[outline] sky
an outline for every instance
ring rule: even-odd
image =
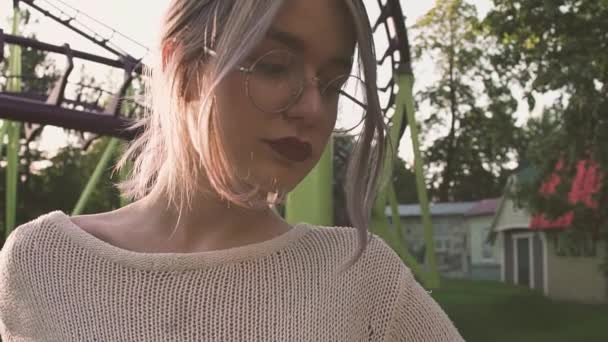
[[[157,38],[158,24],[169,0],[124,1],[120,0],[36,0],[40,5],[49,8],[57,6],[69,13],[75,13],[66,6],[77,8],[80,12],[79,17],[98,33],[106,36],[113,34],[111,30],[84,16],[89,16],[142,44],[153,49]],[[73,48],[111,57],[112,55],[68,29],[32,10],[33,18],[40,21],[36,24],[29,25],[24,33],[35,33],[38,39],[45,42],[60,45],[67,43]],[[406,17],[406,23],[408,27],[414,24],[416,20],[430,10],[434,4],[433,0],[413,0],[400,2]],[[42,145],[49,149],[53,150],[68,143],[60,129],[48,127],[44,132]],[[97,79],[119,81],[123,75],[119,72],[109,74],[107,68],[98,68],[94,65],[88,63],[86,67],[87,72],[96,75]],[[414,90],[424,85],[424,80],[432,80],[434,75],[432,66],[426,65],[414,65],[417,82]],[[10,32],[10,27],[6,19],[12,11],[12,0],[0,0],[0,17],[2,21],[0,26],[6,32]],[[406,160],[412,161],[411,145],[406,134],[400,144],[399,155]],[[139,46],[129,42],[125,39],[121,39],[126,49],[135,57],[141,57],[146,55],[146,50]],[[371,18],[376,18],[378,14],[377,0],[365,0]],[[490,7],[489,0],[470,0],[477,6],[480,13],[485,13]],[[379,35],[376,39],[377,50],[384,51],[386,45],[386,38]],[[20,8],[29,8],[27,4],[22,3]],[[63,63],[63,59],[59,59],[59,64]]]

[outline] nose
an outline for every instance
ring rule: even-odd
[[[316,118],[321,115],[323,108],[323,100],[319,86],[319,78],[315,76],[316,77],[308,77],[303,83],[301,93],[290,109],[288,109],[287,113],[289,117],[310,118]]]

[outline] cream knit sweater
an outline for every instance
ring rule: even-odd
[[[463,341],[445,313],[417,282],[395,253],[380,239],[374,236],[362,258],[348,272],[336,273],[341,263],[349,259],[356,245],[356,232],[349,228],[322,228],[305,224],[296,225],[283,235],[264,242],[224,250],[195,253],[139,253],[115,247],[91,235],[72,223],[63,212],[55,211],[19,227],[10,236],[0,254],[0,334],[4,342],[21,341],[163,341]]]

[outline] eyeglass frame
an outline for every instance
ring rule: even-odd
[[[250,67],[239,66],[237,70],[246,74],[245,87],[247,95],[252,103],[259,109],[267,113],[278,113],[286,111],[296,104],[304,92],[306,85],[305,78],[302,78],[300,88],[297,95],[294,98],[288,105],[275,111],[271,111],[259,107],[253,99],[249,89],[249,78],[254,71],[254,69],[258,62],[268,55],[276,52],[283,51],[282,49],[276,49],[268,52],[255,60]],[[345,96],[358,105],[363,108],[366,113],[368,108],[365,103],[364,104],[343,90],[341,88],[338,93]],[[365,82],[360,77],[350,74],[345,74],[336,77],[326,84],[329,84],[343,76],[357,78],[361,83],[365,85]],[[217,52],[210,48],[204,46],[204,51],[213,57],[217,57]],[[316,76],[311,79],[317,84],[319,84],[320,78]],[[359,122],[357,126],[361,123]]]

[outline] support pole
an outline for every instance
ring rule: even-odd
[[[391,222],[393,223],[393,227],[396,232],[396,236],[402,244],[406,244],[407,240],[404,230],[405,227],[402,225],[398,209],[398,205],[399,205],[395,189],[395,187],[392,183],[388,190],[388,201],[390,206],[391,212]]]
[[[117,146],[119,145],[120,141],[118,138],[110,138],[107,146],[101,158],[89,180],[76,205],[72,212],[72,215],[78,215],[82,214],[91,195],[94,189],[102,175],[104,170],[112,159],[112,157]]]
[[[411,138],[414,156],[414,164],[418,198],[420,205],[424,230],[424,236],[426,248],[426,267],[427,273],[425,277],[425,283],[428,288],[440,288],[440,279],[436,261],[434,239],[434,231],[431,220],[427,190],[424,176],[423,161],[420,150],[418,127],[415,115],[415,111],[413,95],[413,89],[414,77],[411,75],[403,79],[403,84],[400,83],[400,89],[406,92],[406,113],[409,124]]]
[[[385,188],[380,190],[376,200],[372,214],[372,230],[384,239],[395,251],[410,268],[419,280],[428,288],[438,288],[440,284],[436,265],[432,223],[430,218],[427,192],[424,180],[421,155],[419,150],[418,133],[414,112],[413,88],[414,78],[413,73],[400,71],[397,74],[397,81],[399,92],[397,96],[395,113],[393,117],[389,135],[391,150],[384,164],[383,175],[383,181],[387,183]],[[403,231],[399,220],[394,185],[385,177],[390,177],[395,157],[398,150],[400,131],[405,112],[411,132],[412,144],[414,146],[415,164],[418,197],[422,212],[426,250],[426,269],[422,268],[420,264],[412,257],[405,246],[405,242],[403,238]],[[386,211],[387,203],[391,205],[393,229],[389,229]]]
[[[403,74],[397,74],[397,81],[400,89],[396,99],[395,111],[392,120],[392,125],[390,128],[387,147],[388,151],[383,164],[381,179],[381,183],[385,186],[380,188],[372,211],[372,221],[371,230],[385,241],[402,259],[419,279],[423,279],[423,274],[419,264],[410,254],[405,245],[405,241],[401,238],[402,230],[398,214],[393,211],[392,219],[393,229],[389,228],[388,218],[386,214],[386,207],[394,192],[394,186],[391,180],[394,163],[398,150],[400,131],[404,119],[405,105],[405,97],[406,93],[403,90],[403,79],[408,76]],[[392,207],[396,210],[397,203],[390,203]]]
[[[119,177],[120,181],[126,180],[131,173],[133,165],[132,161],[127,161],[123,168],[120,169],[119,173]],[[123,105],[125,108],[124,113],[131,113],[135,106],[134,106],[133,102],[129,101],[125,101]],[[132,99],[135,93],[134,89],[132,85],[130,85],[126,92],[127,99]],[[120,207],[124,207],[131,203],[129,199],[121,195],[120,198]],[[118,148],[123,151],[127,143],[122,141]]]
[[[5,121],[3,127],[8,135],[7,156],[6,187],[6,220],[4,233],[6,238],[16,226],[17,202],[17,191],[19,168],[19,159],[20,139],[22,124],[18,122]],[[11,75],[22,75],[21,54],[21,48],[14,44],[10,49],[9,68]],[[12,34],[19,34],[20,12],[16,2],[13,9],[13,21]],[[21,79],[13,77],[8,82],[7,90],[13,92],[22,92]]]

